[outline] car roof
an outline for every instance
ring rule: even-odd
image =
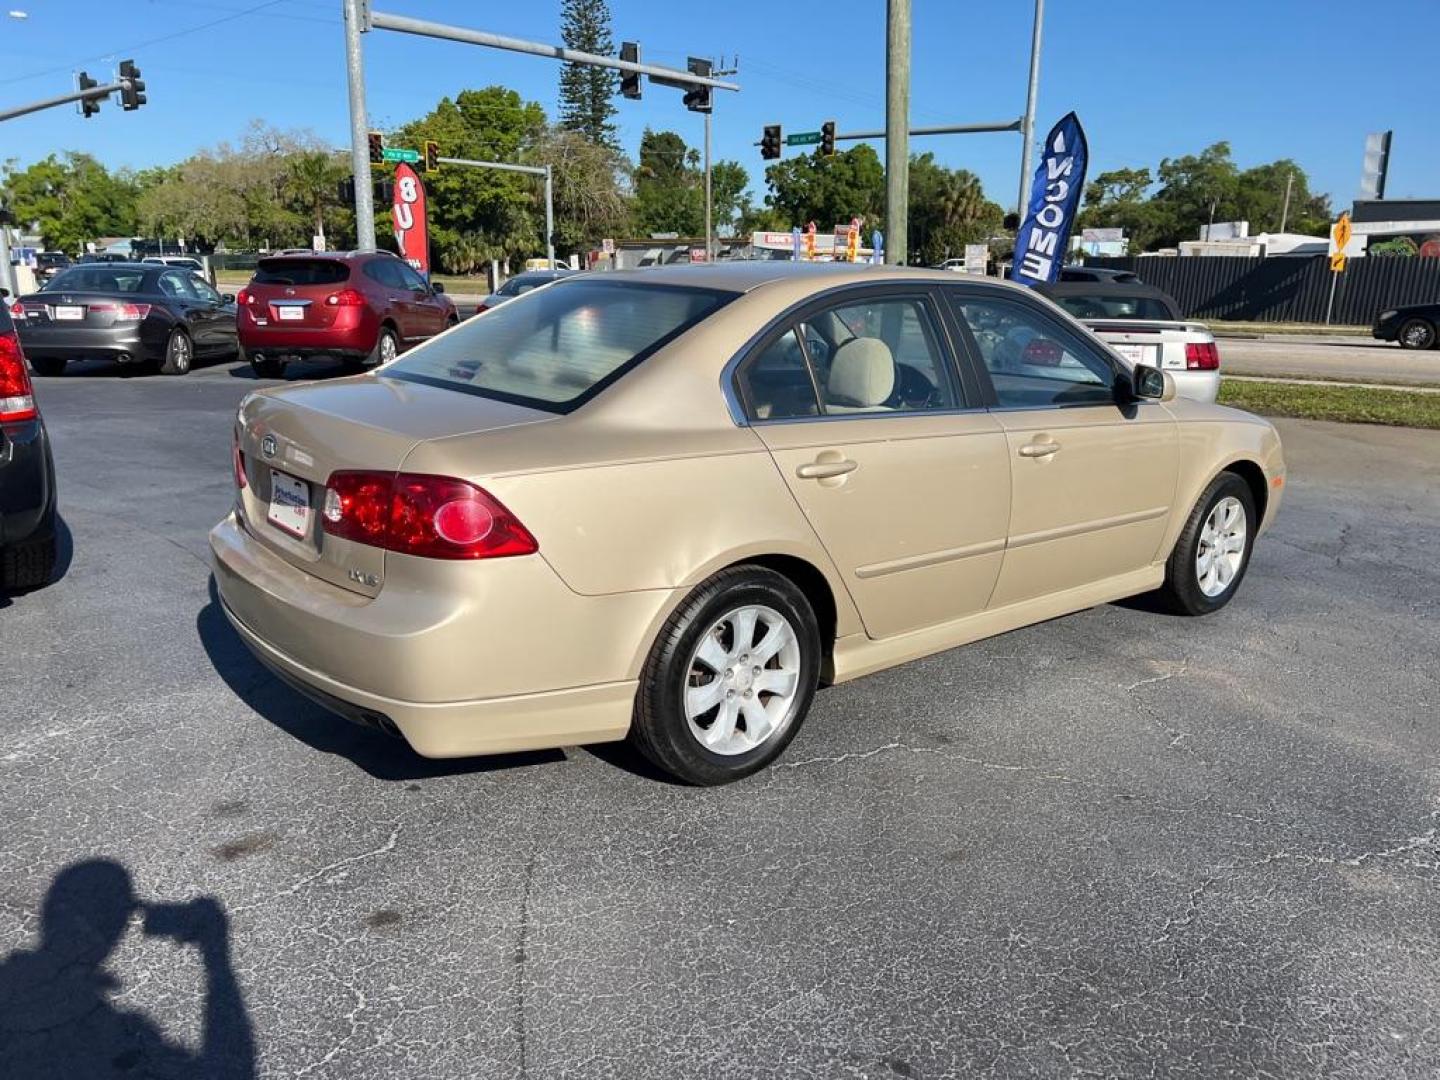
[[[360,260],[379,257],[398,259],[400,257],[386,250],[366,251],[312,251],[288,250],[286,251],[261,255],[258,261],[319,259],[332,260]]]
[[[745,293],[769,284],[805,280],[820,288],[832,285],[916,281],[925,280],[952,285],[961,283],[952,271],[927,268],[845,263],[797,262],[786,260],[738,260],[707,264],[681,264],[630,270],[610,271],[599,276],[601,280],[610,280],[688,286]],[[975,277],[975,281],[990,285],[1020,289],[1024,287],[1000,279]]]
[[[1091,281],[1070,281],[1036,286],[1038,292],[1050,297],[1090,296],[1122,298],[1128,297],[1162,299],[1176,306],[1173,297],[1154,286],[1137,282]]]

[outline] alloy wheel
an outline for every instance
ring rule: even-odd
[[[764,605],[746,605],[720,616],[700,638],[691,656],[683,694],[683,709],[691,735],[708,751],[727,757],[750,752],[776,736],[793,720],[800,686],[801,648],[795,629],[781,613]]]
[[[1245,508],[1235,496],[1228,496],[1215,504],[1206,519],[1201,531],[1196,556],[1196,571],[1199,588],[1204,595],[1213,599],[1225,593],[1241,569],[1245,557],[1247,526]]]

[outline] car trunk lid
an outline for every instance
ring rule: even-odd
[[[341,259],[284,257],[260,260],[254,277],[245,290],[246,308],[255,319],[273,325],[312,329],[326,329],[333,325],[340,306],[351,301],[363,302],[351,281],[351,267]]]
[[[17,315],[16,323],[21,332],[42,332],[52,329],[107,329],[140,322],[149,315],[153,299],[139,294],[120,293],[78,292],[37,293],[24,296],[12,306],[12,313]]]
[[[420,384],[367,375],[250,395],[241,406],[236,433],[246,481],[238,500],[245,528],[260,542],[289,563],[329,583],[363,595],[377,596],[384,583],[385,550],[336,537],[323,532],[321,517],[327,480],[338,469],[398,471],[413,448],[426,441],[553,419],[553,414]]]
[[[1206,324],[1189,321],[1111,319],[1087,319],[1084,324],[1128,361],[1174,371],[1187,369],[1186,344],[1213,344],[1215,339]]]

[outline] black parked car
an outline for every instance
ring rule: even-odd
[[[1440,303],[1431,303],[1386,310],[1378,316],[1372,332],[1375,338],[1388,341],[1398,341],[1403,348],[1414,349],[1430,349],[1440,346]]]
[[[1140,280],[1135,273],[1128,271],[1079,265],[1061,267],[1059,282],[1083,282],[1117,284],[1140,284]]]
[[[185,375],[197,358],[238,355],[234,296],[221,294],[188,270],[138,263],[84,263],[61,272],[38,292],[23,297],[10,308],[32,368],[41,375],[60,375],[69,360],[96,357],[149,366],[169,375]]]
[[[55,472],[47,435],[36,405],[23,351],[6,306],[0,303],[0,593],[41,587],[49,581],[56,559],[56,515]]]

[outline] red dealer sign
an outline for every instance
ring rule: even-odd
[[[414,269],[428,276],[430,270],[425,191],[420,179],[410,164],[402,163],[396,167],[394,190],[393,215],[394,233],[400,254]]]

